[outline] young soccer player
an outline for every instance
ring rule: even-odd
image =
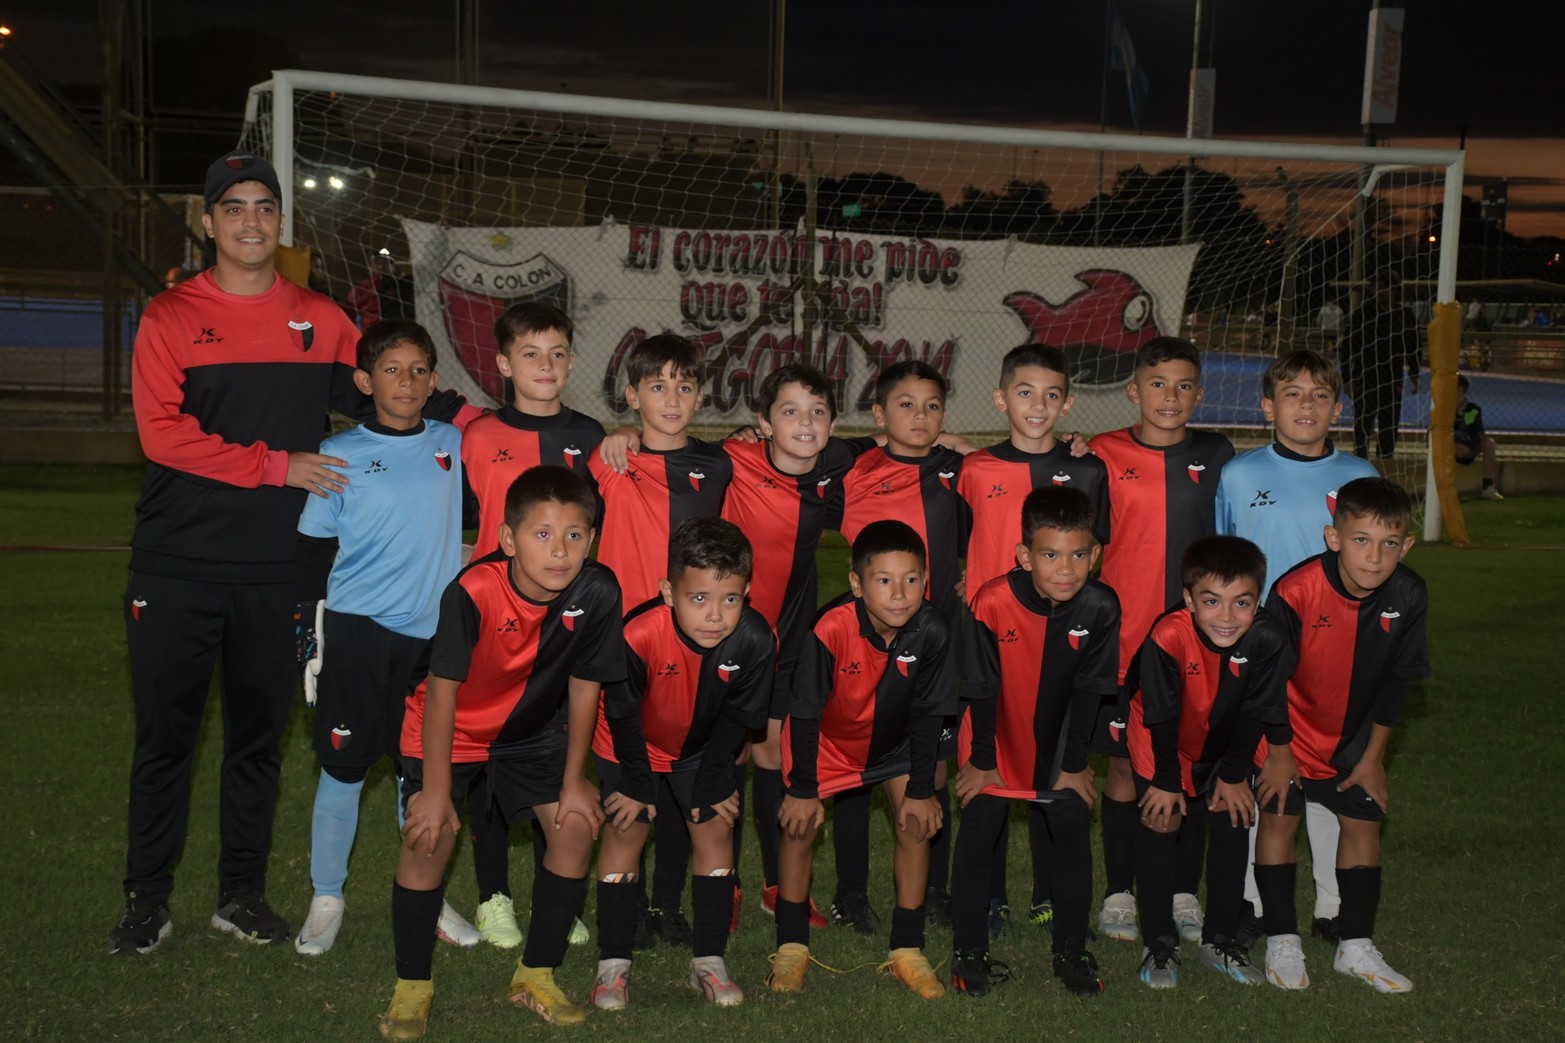
[[[851,542],[874,521],[894,519],[911,525],[927,546],[928,580],[925,594],[949,621],[958,615],[959,558],[967,545],[972,513],[958,491],[963,455],[938,443],[943,429],[947,385],[940,373],[924,362],[908,360],[887,366],[877,378],[872,414],[887,443],[862,455],[845,479],[841,532]],[[834,922],[871,934],[876,928],[868,897],[870,790],[846,795],[834,805],[834,837],[839,882],[832,910]],[[935,836],[931,851],[928,888],[930,919],[949,924],[950,836],[943,828]],[[934,787],[944,822],[951,819],[945,760],[955,754],[955,720],[944,725]]]
[[[1296,566],[1277,581],[1268,604],[1296,647],[1299,664],[1286,688],[1293,742],[1272,747],[1257,795],[1262,809],[1255,868],[1268,940],[1265,963],[1267,978],[1280,987],[1300,990],[1308,985],[1294,907],[1295,840],[1302,803],[1324,806],[1339,820],[1341,831],[1334,865],[1342,901],[1334,969],[1361,979],[1385,994],[1410,992],[1412,981],[1390,967],[1372,941],[1381,887],[1380,824],[1389,804],[1384,755],[1410,682],[1429,675],[1425,581],[1400,561],[1415,544],[1408,532],[1413,510],[1406,492],[1386,478],[1356,479],[1338,489],[1334,520],[1324,531],[1327,551]]]
[[[303,955],[321,955],[332,948],[344,917],[343,887],[358,823],[359,800],[368,769],[385,754],[397,759],[405,699],[423,678],[443,590],[461,566],[461,434],[454,426],[420,416],[437,380],[434,344],[426,330],[410,320],[388,320],[371,326],[358,343],[355,385],[374,400],[375,420],[322,442],[321,454],[345,460],[353,482],[341,491],[308,500],[298,523],[306,587],[300,601],[326,600],[317,630],[319,652],[307,669],[305,691],[315,705],[314,745],[322,767],[312,817],[311,874],[315,894],[294,948]],[[479,934],[445,903],[436,930],[444,941],[476,946]],[[324,656],[324,636],[331,634],[331,656]]]
[[[605,817],[597,792],[585,773],[602,686],[625,678],[619,586],[608,568],[586,559],[594,534],[595,497],[585,480],[564,467],[545,465],[526,471],[507,491],[505,521],[499,533],[502,557],[480,560],[462,571],[443,594],[427,679],[409,699],[401,733],[407,817],[391,903],[398,982],[380,1030],[389,1039],[413,1039],[423,1035],[432,1001],[431,946],[443,888],[441,879],[460,824],[456,809],[482,775],[485,790],[506,822],[535,813],[550,836],[543,867],[534,878],[526,944],[508,991],[512,1002],[561,1025],[584,1021],[584,1008],[572,1003],[554,982],[553,971],[562,961],[575,911],[584,897],[593,841]]]
[[[625,611],[658,595],[664,563],[646,549],[665,547],[674,528],[688,517],[718,517],[734,469],[722,446],[690,437],[689,428],[702,399],[703,361],[698,348],[689,339],[673,334],[654,335],[633,348],[625,358],[626,401],[640,417],[639,450],[622,473],[606,462],[602,444],[592,454],[588,465],[603,498],[605,511],[597,558],[612,569],[621,584]],[[654,831],[655,865],[647,925],[653,934],[675,945],[690,945],[690,926],[681,909],[683,885],[691,852],[685,830],[671,828]],[[683,814],[678,808],[667,806],[660,809],[669,824]]]
[[[1192,543],[1181,558],[1184,606],[1158,618],[1142,647],[1139,666],[1140,688],[1130,702],[1129,743],[1141,811],[1136,858],[1140,913],[1147,940],[1139,977],[1152,988],[1172,988],[1177,982],[1179,936],[1171,907],[1178,862],[1177,836],[1182,818],[1204,817],[1209,838],[1206,867],[1208,899],[1199,953],[1201,963],[1240,983],[1255,984],[1263,979],[1235,938],[1240,919],[1250,823],[1256,808],[1250,779],[1264,758],[1263,734],[1287,743],[1286,681],[1295,664],[1292,650],[1281,624],[1259,606],[1266,559],[1254,544],[1235,536],[1211,536]]]
[[[1102,992],[1096,961],[1085,945],[1091,893],[1090,809],[1096,794],[1087,750],[1101,699],[1117,694],[1119,602],[1110,587],[1088,577],[1097,559],[1095,506],[1083,490],[1047,484],[1028,493],[1021,506],[1021,540],[1012,553],[1021,566],[989,581],[976,591],[963,632],[961,670],[964,698],[971,711],[962,726],[956,791],[964,810],[955,852],[953,985],[966,995],[985,996],[990,986],[985,908],[995,861],[1005,858],[1004,828],[1012,799],[1029,801],[1029,821],[1038,820],[1047,840],[1053,907],[1053,968],[1065,988],[1080,996]]]
[[[1081,489],[1095,508],[1097,540],[1107,543],[1109,511],[1105,465],[1093,455],[1072,457],[1069,445],[1055,438],[1057,423],[1067,416],[1073,403],[1068,374],[1069,366],[1059,348],[1030,344],[1011,349],[1002,360],[999,384],[993,395],[996,409],[1007,415],[1010,431],[1008,441],[965,456],[957,489],[972,511],[972,529],[966,552],[966,588],[971,596],[993,578],[1004,575],[1017,566],[1016,520],[1017,502],[1031,490],[1050,486]],[[1033,858],[1033,880],[1029,922],[1044,927],[1053,919],[1047,871],[1052,861],[1048,848],[1049,832],[1041,815],[1029,815],[1029,837]],[[997,879],[990,912],[998,926],[1007,920],[1003,858],[996,861]]]
[[[1121,607],[1119,674],[1123,686],[1132,660],[1159,614],[1181,603],[1180,557],[1192,541],[1215,533],[1215,499],[1220,471],[1233,456],[1232,444],[1220,434],[1189,429],[1187,425],[1202,396],[1200,354],[1191,342],[1167,336],[1155,338],[1138,350],[1134,375],[1126,394],[1141,412],[1139,424],[1092,438],[1090,448],[1107,467],[1112,541],[1104,550],[1101,577],[1119,596]],[[1098,933],[1112,939],[1134,941],[1140,936],[1136,923],[1137,904],[1132,893],[1137,830],[1136,791],[1130,763],[1126,758],[1124,709],[1116,703],[1104,703],[1094,732],[1093,751],[1109,756],[1101,819],[1107,895],[1098,919]],[[1198,816],[1183,839],[1174,915],[1182,937],[1196,941],[1202,932],[1202,912],[1195,894],[1200,875],[1202,840]]]
[[[815,837],[824,821],[823,798],[883,783],[896,824],[893,862],[896,894],[886,969],[924,999],[939,998],[946,991],[923,955],[926,893],[931,840],[944,823],[934,792],[936,756],[943,720],[956,711],[950,626],[941,610],[924,599],[928,575],[924,540],[903,521],[871,522],[860,531],[851,547],[850,591],[822,610],[798,668],[783,729],[785,795],[780,812],[779,890],[776,908],[777,949],[766,983],[775,992],[802,990],[809,963],[809,895]]]
[[[572,320],[556,307],[542,302],[524,302],[510,306],[495,322],[496,366],[511,388],[511,402],[467,425],[463,443],[463,475],[469,497],[464,514],[477,521],[472,556],[473,561],[497,552],[507,490],[519,475],[539,464],[563,465],[586,477],[588,455],[605,437],[600,423],[564,405],[563,398],[574,363]],[[484,940],[506,950],[520,945],[523,937],[515,912],[508,875],[509,838],[490,815],[472,820],[473,855],[480,899],[475,919]],[[533,851],[535,870],[540,863],[547,838],[534,819]],[[571,929],[573,945],[588,941],[586,927],[577,920]]]
[[[1341,378],[1336,368],[1315,351],[1297,350],[1276,359],[1266,370],[1262,382],[1262,410],[1274,429],[1274,443],[1239,455],[1222,470],[1216,502],[1217,532],[1246,538],[1257,544],[1266,556],[1268,571],[1262,589],[1264,597],[1275,578],[1299,562],[1321,552],[1321,530],[1330,523],[1337,489],[1351,480],[1378,474],[1367,460],[1335,449],[1329,431],[1341,414]],[[1313,932],[1335,940],[1335,920],[1340,904],[1333,869],[1337,839],[1336,819],[1320,807],[1307,814],[1316,888]],[[1258,928],[1251,913],[1240,936],[1243,942]],[[1247,898],[1258,898],[1252,879],[1247,878]]]
[[[1496,485],[1499,466],[1496,443],[1485,433],[1481,406],[1469,399],[1470,381],[1466,375],[1458,375],[1459,396],[1454,425],[1455,453],[1457,464],[1468,465],[1483,457],[1481,497],[1487,500],[1504,500]]]
[[[749,731],[765,722],[776,664],[771,624],[745,602],[754,562],[749,542],[734,524],[717,518],[690,518],[680,524],[670,538],[668,576],[660,582],[660,596],[634,609],[626,620],[627,680],[607,688],[593,746],[608,822],[598,859],[597,903],[601,959],[589,999],[599,1009],[623,1009],[627,1004],[633,942],[639,908],[639,861],[660,788],[669,791],[669,802],[679,808],[693,848],[693,937],[689,984],[719,1006],[740,1004],[744,996],[723,962],[736,882],[732,838],[740,808],[733,765]],[[681,829],[678,822],[664,821],[664,829]]]

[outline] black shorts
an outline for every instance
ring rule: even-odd
[[[367,768],[385,754],[397,760],[406,699],[428,673],[430,641],[392,632],[368,617],[325,611],[326,643],[318,685],[312,742],[322,765],[341,768]]]
[[[460,807],[459,799],[467,799],[470,792],[473,816],[497,812],[507,824],[535,818],[535,807],[557,803],[562,789],[566,747],[564,735],[560,732],[557,741],[541,742],[524,756],[452,765],[453,804]],[[413,758],[403,758],[403,802],[422,789],[422,760]]]
[[[1288,786],[1282,798],[1282,808],[1280,813],[1277,808],[1278,798],[1259,808],[1263,813],[1274,814],[1281,814],[1289,816],[1302,816],[1305,811],[1305,804],[1306,800],[1304,791],[1297,782]]]
[[[1108,697],[1100,704],[1092,732],[1089,747],[1089,752],[1115,757],[1129,757],[1129,752],[1126,738],[1128,729],[1123,706],[1118,696]]]
[[[665,794],[680,809],[685,822],[689,823],[688,814],[695,805],[696,781],[699,769],[699,755],[678,764],[671,773],[653,772],[652,777],[658,796],[653,803],[654,808],[664,802]],[[617,789],[624,773],[619,763],[594,754],[601,795],[605,799]],[[696,823],[706,823],[717,817],[710,806],[701,806]],[[647,811],[643,810],[637,817],[637,822],[650,823]]]
[[[1338,792],[1337,788],[1347,775],[1339,775],[1333,778],[1317,780],[1307,779],[1300,780],[1304,796],[1308,802],[1318,804],[1340,817],[1377,822],[1384,820],[1384,812],[1361,786],[1356,785],[1343,792]]]
[[[1459,464],[1470,465],[1477,461],[1479,454],[1479,448],[1461,443],[1456,443],[1454,451],[1454,460]]]

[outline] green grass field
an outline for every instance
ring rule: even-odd
[[[750,997],[738,1010],[714,1010],[682,986],[685,958],[665,948],[638,958],[631,1009],[619,1015],[596,1015],[575,1035],[600,1039],[1065,1039],[1552,1040],[1565,1036],[1565,904],[1551,882],[1565,822],[1557,792],[1563,733],[1557,693],[1547,687],[1565,664],[1557,629],[1565,614],[1565,552],[1565,532],[1565,498],[1516,498],[1468,504],[1468,521],[1481,550],[1418,547],[1409,561],[1430,581],[1433,679],[1415,688],[1393,748],[1391,813],[1385,837],[1386,885],[1376,939],[1392,964],[1416,981],[1412,995],[1388,998],[1331,971],[1328,947],[1306,941],[1314,986],[1304,995],[1230,984],[1188,959],[1178,990],[1154,994],[1135,982],[1139,945],[1097,943],[1108,992],[1097,1001],[1076,1001],[1053,982],[1043,933],[1016,926],[993,947],[1014,975],[988,999],[922,1003],[873,970],[886,942],[835,930],[815,932],[814,951],[844,975],[813,969],[803,996],[775,998],[761,984],[774,937],[752,889],[728,962]],[[300,958],[289,947],[251,948],[206,927],[214,903],[220,722],[210,713],[200,749],[190,835],[173,904],[175,935],[152,957],[130,960],[104,956],[105,933],[119,915],[132,711],[119,601],[128,560],[125,551],[4,550],[0,625],[14,670],[0,703],[11,728],[0,773],[4,829],[0,948],[6,1038],[62,1040],[372,1040],[393,981],[388,898],[395,846],[392,781],[384,769],[371,777],[347,893],[348,917],[337,949],[321,959]],[[6,467],[0,469],[0,547],[113,546],[128,541],[139,474],[133,469]],[[435,955],[437,995],[429,1040],[494,1040],[559,1033],[510,1008],[504,997],[514,958],[490,947],[465,952],[442,947]],[[288,736],[268,896],[297,925],[309,903],[309,812],[317,775],[302,703]],[[595,967],[596,950],[573,948],[558,977],[569,993],[582,998]],[[890,904],[889,824],[877,824],[873,871],[878,904]],[[456,861],[448,896],[470,915],[475,899],[470,859]],[[840,542],[821,551],[826,597],[840,589],[846,565]],[[1024,905],[1029,870],[1018,831],[1011,861],[1012,901]],[[531,861],[522,838],[513,854],[513,882],[525,896]],[[823,901],[832,894],[831,858],[821,857],[814,892]],[[747,838],[743,876],[758,889],[759,870],[753,834]],[[928,951],[936,961],[948,956],[949,933],[931,928]]]

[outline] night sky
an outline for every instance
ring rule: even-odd
[[[1096,2],[997,2],[790,0],[788,7],[785,107],[805,111],[1083,128],[1098,124],[1104,8]],[[1406,47],[1398,122],[1381,140],[1396,145],[1454,148],[1467,127],[1470,195],[1484,178],[1512,177],[1509,229],[1518,235],[1565,234],[1565,68],[1557,38],[1546,30],[1559,6],[1547,0],[1406,0]],[[592,0],[547,4],[488,0],[482,11],[481,77],[485,85],[759,107],[767,101],[769,5],[763,0],[680,0],[657,4]],[[224,6],[190,0],[152,0],[155,109],[226,116],[237,134],[246,88],[279,66],[448,81],[454,76],[453,3],[387,2],[367,17],[361,5],[279,0],[270,4]],[[1322,0],[1306,4],[1205,0],[1212,63],[1218,70],[1216,124],[1218,136],[1357,141],[1368,0]],[[1118,7],[1152,84],[1142,131],[1153,134],[1183,134],[1195,0],[1118,0]],[[0,18],[17,30],[11,47],[62,82],[90,86],[97,78],[96,0],[0,3]],[[1110,81],[1108,120],[1111,128],[1130,130],[1122,76]]]

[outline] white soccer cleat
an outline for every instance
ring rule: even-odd
[[[1105,900],[1098,919],[1098,933],[1104,937],[1115,940],[1132,942],[1140,940],[1140,935],[1137,925],[1137,913],[1135,897],[1127,891],[1109,895]]]
[[[632,964],[628,959],[607,959],[599,961],[596,977],[589,991],[589,1003],[599,1010],[623,1010],[628,1004],[629,975]]]
[[[1189,893],[1176,893],[1173,898],[1172,909],[1174,921],[1183,940],[1197,942],[1201,940],[1204,923],[1203,913],[1196,895]]]
[[[463,948],[474,948],[481,942],[482,936],[478,929],[463,917],[447,902],[443,902],[436,928],[436,936],[440,941]]]
[[[692,988],[704,994],[707,999],[718,1006],[736,1006],[743,1003],[745,993],[730,977],[723,957],[719,956],[694,957],[690,962],[690,972],[689,983]]]
[[[1383,994],[1400,994],[1412,991],[1413,985],[1409,979],[1392,969],[1369,938],[1342,940],[1337,950],[1334,961],[1334,969],[1341,973],[1359,978]]]
[[[344,899],[334,896],[320,895],[313,899],[305,921],[293,945],[299,954],[313,956],[322,955],[332,948],[340,930],[344,914]]]
[[[1266,980],[1275,986],[1287,990],[1295,991],[1308,989],[1309,983],[1300,936],[1295,933],[1268,937],[1264,962]]]

